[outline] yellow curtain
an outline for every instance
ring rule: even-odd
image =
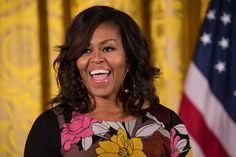
[[[41,96],[41,68],[39,36],[39,27],[38,13],[37,9],[38,5],[36,0],[30,0],[20,1],[17,0],[13,1],[0,1],[0,75],[0,130],[1,134],[0,143],[0,157],[17,157],[22,156],[22,152],[26,137],[30,127],[36,116],[42,111],[41,108],[42,101]]]
[[[15,0],[7,1],[1,0],[0,3],[0,101],[0,130],[1,134],[0,143],[0,157],[16,157],[23,156],[23,152],[26,138],[33,122],[40,113],[47,108],[46,104],[53,96],[57,94],[57,88],[55,78],[55,74],[52,67],[52,63],[57,55],[56,46],[62,44],[64,37],[65,31],[69,24],[71,19],[80,11],[92,5],[108,5],[124,11],[131,15],[139,25],[143,31],[149,43],[154,64],[160,67],[162,71],[161,78],[156,81],[157,93],[160,97],[161,103],[178,112],[184,81],[185,74],[194,51],[195,42],[198,35],[199,28],[206,9],[208,5],[208,0],[204,0],[200,1],[196,0],[190,1],[186,0],[182,1],[176,0],[75,0]]]

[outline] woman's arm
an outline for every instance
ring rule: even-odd
[[[54,113],[50,110],[46,111],[37,118],[32,127],[28,136],[25,147],[24,153],[24,157],[61,157],[60,152],[60,132],[57,119]]]

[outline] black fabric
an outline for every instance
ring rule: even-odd
[[[57,119],[55,114],[50,110],[43,112],[38,118],[37,118],[32,127],[28,136],[25,147],[24,153],[24,157],[61,157],[60,152],[61,143],[60,138],[60,132]]]

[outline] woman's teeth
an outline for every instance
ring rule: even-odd
[[[94,75],[105,74],[109,74],[111,72],[109,70],[99,69],[98,70],[94,70],[90,72],[90,75]]]
[[[110,71],[109,70],[101,69],[97,69],[99,70],[94,70],[90,72],[90,74],[94,80],[99,81],[105,80],[110,73]]]

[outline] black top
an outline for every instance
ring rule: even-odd
[[[25,147],[24,157],[61,157],[60,153],[61,143],[60,136],[60,132],[56,115],[54,114],[52,110],[48,110],[43,113],[37,118],[32,127],[28,136],[28,138]]]

